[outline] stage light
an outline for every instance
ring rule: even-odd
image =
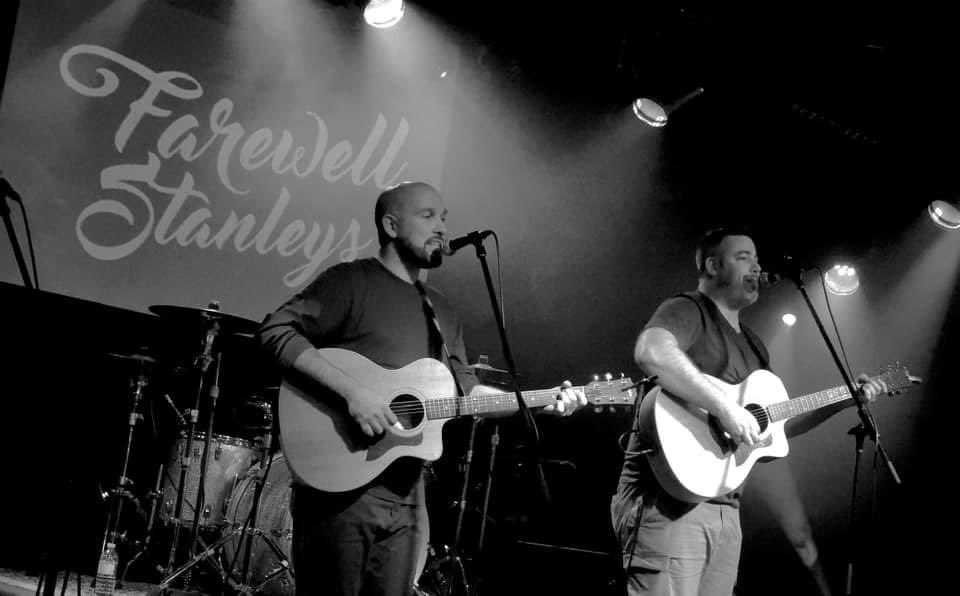
[[[856,292],[859,287],[859,278],[855,269],[851,266],[838,264],[829,269],[824,275],[824,282],[829,292],[836,295],[843,296],[850,295]]]
[[[399,22],[404,15],[405,10],[403,0],[369,0],[365,8],[363,13],[365,21],[371,26],[378,28],[388,28],[393,26]]]
[[[662,127],[666,125],[668,118],[665,110],[659,103],[647,98],[638,98],[633,103],[633,112],[638,119],[648,125],[654,127]]]
[[[935,200],[928,205],[928,212],[932,220],[940,227],[950,230],[960,229],[960,209],[958,205],[949,203],[941,200]]]
[[[796,323],[796,316],[791,313],[786,313],[782,315],[782,321],[786,326],[791,327]]]
[[[670,114],[695,97],[704,92],[704,88],[700,87],[691,92],[665,107],[656,101],[648,98],[639,98],[634,101],[632,107],[634,115],[641,121],[650,126],[655,127],[662,127],[666,125]]]

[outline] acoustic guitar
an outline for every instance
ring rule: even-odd
[[[638,415],[641,432],[655,440],[654,448],[647,456],[657,480],[671,496],[684,501],[694,503],[724,495],[739,487],[746,479],[754,464],[761,458],[774,458],[787,456],[789,449],[784,428],[787,419],[853,398],[845,385],[790,399],[781,380],[769,370],[756,370],[739,384],[730,384],[711,376],[705,375],[727,395],[754,415],[761,429],[760,440],[751,446],[735,442],[722,429],[717,419],[704,410],[656,386],[643,397]],[[897,393],[921,381],[898,363],[875,377],[886,382],[889,393]]]
[[[341,492],[357,488],[371,481],[399,457],[410,456],[426,460],[437,460],[442,454],[442,428],[446,421],[456,417],[489,413],[517,411],[518,407],[514,393],[456,396],[453,376],[446,366],[434,359],[423,358],[397,370],[384,369],[356,352],[337,348],[318,349],[324,358],[353,378],[360,379],[386,402],[397,417],[402,428],[391,428],[376,438],[367,437],[349,414],[343,399],[317,386],[309,387],[290,379],[284,379],[279,391],[279,420],[282,451],[294,475],[302,482],[322,491]],[[637,391],[629,377],[616,379],[606,378],[581,387],[589,403],[596,406],[633,406]],[[532,409],[555,403],[556,388],[521,392],[526,404]]]

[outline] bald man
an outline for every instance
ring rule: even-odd
[[[383,396],[377,394],[312,348],[334,347],[351,350],[388,369],[397,369],[426,356],[445,362],[465,392],[474,394],[489,390],[480,385],[468,364],[460,324],[444,296],[419,282],[421,271],[442,264],[447,211],[439,191],[424,182],[407,182],[385,190],[376,200],[375,221],[380,247],[376,257],[338,264],[321,273],[314,281],[265,319],[258,336],[262,345],[283,368],[305,376],[328,388],[351,421],[366,435],[375,438],[399,422]],[[325,493],[300,484],[294,485],[291,507],[293,518],[293,552],[297,595],[352,596],[408,596],[412,591],[419,556],[426,541],[426,517],[424,513],[423,461],[403,456],[367,485],[345,493]],[[546,409],[565,416],[587,400],[566,382],[558,392],[557,402]],[[430,330],[423,293],[434,307],[442,338]],[[442,351],[445,344],[449,358]]]

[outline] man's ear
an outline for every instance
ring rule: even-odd
[[[713,277],[717,275],[719,267],[716,257],[712,256],[707,256],[704,262],[704,270],[709,276]]]
[[[386,235],[392,239],[395,239],[398,235],[398,218],[393,214],[387,213],[382,216],[381,225]]]

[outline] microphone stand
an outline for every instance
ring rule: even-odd
[[[25,260],[16,235],[10,216],[11,212],[9,206],[6,201],[6,192],[0,198],[0,217],[2,217],[12,246],[17,264],[23,280],[24,286],[30,289],[36,289],[28,271]]]
[[[531,432],[534,462],[537,478],[544,504],[549,508],[552,501],[543,470],[539,452],[539,438],[535,423],[520,390],[517,370],[506,334],[502,313],[499,308],[494,289],[492,278],[486,258],[486,250],[480,237],[474,244],[477,257],[481,265],[493,312],[496,320],[505,359],[512,383],[520,414]]]
[[[858,476],[858,470],[864,437],[868,437],[874,442],[876,450],[886,465],[895,483],[900,485],[901,481],[893,464],[889,458],[880,440],[879,433],[871,413],[859,390],[850,378],[806,290],[802,277],[804,270],[796,267],[786,275],[796,284],[842,377],[845,384],[856,405],[861,422],[849,432],[855,437],[855,466],[853,480],[853,491],[854,499],[851,503],[851,512],[850,527],[852,531]],[[847,565],[846,596],[852,595],[853,563],[853,557],[852,552]],[[850,545],[854,544],[851,537]]]

